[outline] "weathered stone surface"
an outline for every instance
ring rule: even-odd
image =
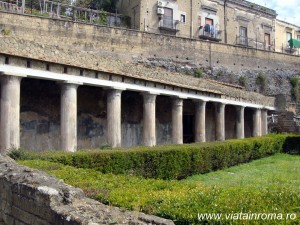
[[[0,182],[1,186],[0,193],[0,225],[68,225],[75,224],[82,225],[91,224],[89,225],[104,224],[137,224],[144,225],[149,224],[170,225],[174,224],[172,221],[145,214],[138,212],[132,212],[119,208],[104,205],[94,200],[85,197],[82,190],[65,184],[60,180],[36,170],[17,165],[13,160],[6,156],[0,155]]]

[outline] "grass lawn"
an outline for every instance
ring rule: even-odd
[[[192,176],[180,181],[174,180],[162,180],[148,179],[127,175],[102,174],[92,169],[84,169],[65,166],[61,164],[37,160],[18,161],[20,164],[39,169],[55,176],[74,186],[82,188],[88,196],[97,199],[103,203],[122,207],[133,210],[137,210],[171,219],[177,224],[300,224],[300,156],[277,154],[272,156],[230,168],[206,174]],[[200,213],[220,213],[222,219],[198,219]],[[273,213],[271,216],[263,213]],[[254,217],[249,220],[251,213]]]

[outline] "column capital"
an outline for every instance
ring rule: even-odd
[[[0,71],[0,75],[3,76],[9,76],[22,78],[27,77],[27,75],[19,73],[15,72],[17,73],[10,72]]]
[[[196,100],[196,99],[192,101],[194,102],[196,107],[202,107],[206,106],[207,101],[198,99]]]
[[[123,90],[119,89],[107,89],[107,93],[112,95],[111,96],[111,97],[118,96],[120,96],[122,94]]]
[[[81,85],[83,85],[83,83],[82,82],[70,81],[58,81],[57,83],[61,85],[71,86],[75,86],[76,88]]]
[[[144,103],[146,104],[151,103],[155,103],[156,98],[157,94],[155,94],[147,92],[143,92],[142,94],[144,99]]]
[[[182,98],[174,97],[173,96],[172,101],[173,106],[181,106],[179,107],[183,106],[183,99]]]

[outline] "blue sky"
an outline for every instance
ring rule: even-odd
[[[277,19],[278,19],[300,26],[300,0],[248,0],[248,1],[276,10],[277,14],[278,14]]]

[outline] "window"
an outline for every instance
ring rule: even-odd
[[[240,27],[240,44],[244,45],[248,45],[247,34],[247,28],[245,27]]]
[[[163,23],[164,27],[173,28],[173,9],[169,8],[164,8],[164,10]]]
[[[180,22],[183,23],[187,22],[186,21],[186,16],[183,14],[181,14],[180,18]]]
[[[297,35],[297,40],[300,40],[300,35]]]
[[[289,41],[292,37],[292,33],[288,32],[286,34],[287,41]]]
[[[205,25],[213,25],[213,19],[207,18],[205,18]]]
[[[270,44],[270,34],[266,33],[265,34],[265,48],[266,50],[270,50],[271,45]]]
[[[214,30],[213,23],[213,19],[207,18],[205,18],[204,34],[205,36],[214,37]]]

